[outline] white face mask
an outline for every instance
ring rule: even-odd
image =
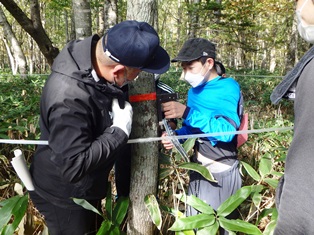
[[[184,78],[193,88],[197,87],[203,84],[207,81],[208,78],[210,73],[209,72],[209,68],[208,70],[203,77],[202,73],[201,73],[204,67],[205,66],[203,66],[200,72],[196,74],[190,72],[186,72]]]
[[[296,11],[297,20],[298,24],[297,28],[300,35],[303,39],[309,43],[314,44],[314,25],[305,25],[304,21],[302,20],[301,13],[303,8],[307,2],[309,0],[306,0],[302,6],[301,7],[301,8]]]

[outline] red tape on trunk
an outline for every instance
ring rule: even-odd
[[[153,100],[156,100],[156,92],[152,93],[144,94],[134,95],[133,95],[129,97],[129,100],[131,103],[138,102]]]

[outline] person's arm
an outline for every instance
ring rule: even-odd
[[[189,132],[196,133],[196,132],[203,133],[210,133],[227,132],[231,132],[236,131],[236,127],[233,126],[228,120],[221,116],[215,117],[209,117],[205,114],[194,109],[187,109],[189,110],[186,115],[187,116],[183,116],[184,120],[185,127],[178,130],[176,132],[180,135],[188,133],[187,129],[191,131]],[[216,140],[226,142],[230,142],[234,138],[234,134],[230,135],[224,135],[208,138],[212,140]]]
[[[230,97],[230,100],[234,100],[234,116],[223,115],[224,112],[220,113],[217,110],[217,115],[209,115],[205,108],[202,112],[184,105],[178,102],[173,101],[169,102],[163,104],[164,113],[166,118],[183,118],[184,120],[182,128],[181,128],[175,132],[179,135],[184,135],[204,133],[229,132],[235,131],[237,129],[227,120],[222,116],[226,116],[231,119],[236,118],[238,119],[233,121],[237,123],[239,122],[238,117],[236,112],[237,108],[237,97]],[[214,141],[216,140],[225,142],[229,142],[233,139],[234,135],[223,135],[221,136],[210,137],[209,139]],[[237,89],[235,92],[239,93]]]
[[[105,165],[107,161],[111,162],[113,157],[120,147],[126,144],[128,139],[128,134],[119,125],[111,126],[112,123],[109,116],[107,122],[102,124],[107,126],[98,126],[100,134],[95,133],[94,118],[88,106],[84,102],[79,99],[73,100],[70,99],[65,102],[56,104],[49,112],[49,131],[50,129],[49,145],[53,155],[52,160],[58,165],[65,180],[69,182],[74,183],[83,178],[86,174],[90,173],[99,167],[106,167]],[[129,110],[125,109],[125,114],[115,118],[127,118],[130,122],[132,118],[129,111]],[[109,112],[105,107],[103,112]]]

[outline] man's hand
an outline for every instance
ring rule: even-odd
[[[118,103],[118,101],[117,99],[113,99],[112,105],[112,109],[113,125],[111,126],[115,126],[121,128],[126,134],[129,137],[131,131],[132,123],[133,112],[132,107],[126,100],[124,109],[121,109]]]
[[[160,142],[162,143],[164,148],[168,150],[173,148],[174,145],[173,144],[171,140],[170,139],[168,140],[169,139],[165,139]],[[160,136],[164,137],[167,136],[167,133],[165,132]]]
[[[186,106],[176,101],[171,101],[162,104],[163,111],[166,119],[177,118],[182,118],[183,115],[186,108]]]

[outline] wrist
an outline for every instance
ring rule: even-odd
[[[119,129],[121,131],[123,131],[127,136],[128,138],[130,134],[130,133],[126,127],[124,127],[116,125],[113,124],[111,127],[112,128],[116,129],[114,130]]]

